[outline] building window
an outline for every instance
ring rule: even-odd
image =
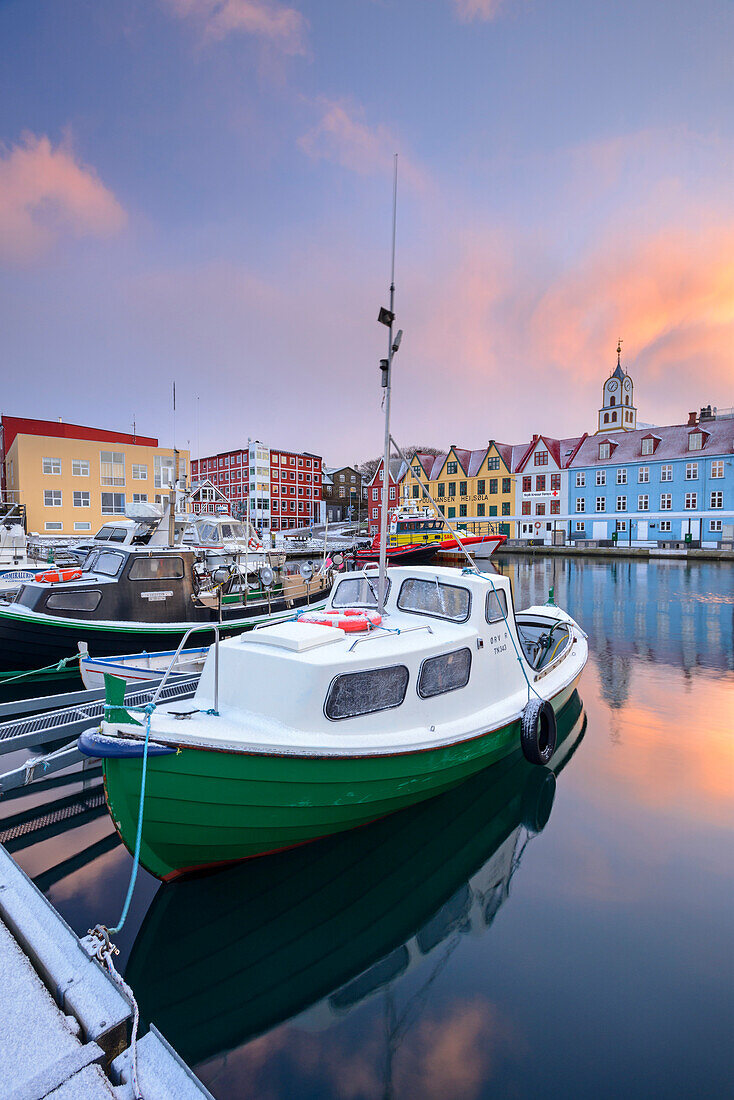
[[[502,502],[501,508],[503,516],[509,516],[511,513],[511,506],[509,501],[504,501],[506,502]]]
[[[698,480],[698,462],[687,462],[686,467],[685,480]]]
[[[133,503],[140,503],[148,501],[148,493],[133,493]]]
[[[577,531],[585,531],[585,522],[581,521],[577,521],[576,523],[576,527]]]
[[[672,482],[673,478],[673,469],[672,465],[666,465],[661,465],[661,481],[666,482]]]
[[[619,520],[615,522],[615,527],[618,532],[622,532],[627,530],[627,520]]]
[[[596,497],[596,512],[605,512],[605,497]]]
[[[654,440],[651,438],[643,438],[641,442],[641,455],[649,455],[653,454],[654,450]]]
[[[617,496],[616,501],[616,511],[627,511],[627,496]]]
[[[60,531],[64,528],[62,522],[58,521],[45,521],[45,530],[50,531]]]
[[[711,463],[711,478],[724,478],[724,460],[716,460]]]
[[[89,461],[74,459],[72,462],[72,476],[89,476],[90,472],[90,468]]]
[[[689,510],[697,508],[697,492],[689,492],[685,494],[685,509]]]
[[[644,511],[649,509],[649,495],[645,494],[638,495],[638,511]]]
[[[477,481],[477,494],[481,496],[482,495],[486,495],[486,482],[483,478]]]
[[[638,483],[649,483],[649,466],[640,466],[638,469]]]
[[[545,514],[545,503],[536,503],[536,515],[540,516]]]
[[[555,474],[551,474],[550,479],[550,487],[551,491],[560,491],[561,487],[561,476],[559,472]]]
[[[477,506],[477,515],[483,517],[485,516],[485,504],[480,502]]]
[[[389,499],[391,500],[395,500],[396,498],[396,489],[393,485],[389,489]],[[418,486],[414,488],[417,490]]]
[[[147,480],[148,476],[148,468],[146,464],[132,464],[132,476],[133,480]]]
[[[606,470],[596,470],[596,485],[601,486],[606,485]]]
[[[585,512],[585,498],[576,498],[576,512]]]
[[[495,505],[490,505],[489,514],[491,516],[497,516],[497,506]]]
[[[662,493],[660,496],[660,510],[672,510],[672,494],[668,493]]]
[[[459,513],[460,517],[466,517],[467,515],[467,507],[464,503],[459,506]]]
[[[167,488],[171,486],[175,480],[174,469],[174,460],[172,456],[160,455],[154,456],[154,484],[155,488]]]
[[[541,450],[535,452],[534,459],[534,465],[539,466],[548,465],[548,450]]]
[[[661,520],[659,524],[659,528],[661,532],[671,532],[671,520]]]
[[[709,530],[712,532],[722,532],[722,520],[718,519],[712,519],[709,523]]]
[[[499,457],[490,457],[487,461],[487,466],[488,470],[500,470],[500,461]]]
[[[62,507],[62,490],[53,490],[44,490],[44,503],[45,507]]]
[[[87,531],[91,530],[91,523],[87,521],[75,521],[74,524],[74,531]]]
[[[599,460],[607,459],[610,457],[611,447],[610,443],[603,443],[599,445]]]
[[[531,501],[522,501],[521,512],[522,515],[531,515]]]
[[[449,507],[448,510],[448,518],[455,518],[455,507]]]
[[[585,471],[578,471],[576,474],[576,487],[585,487],[586,484]]]
[[[489,481],[489,495],[496,495],[498,491],[498,487],[499,479],[495,478],[491,478]]]
[[[61,460],[58,458],[43,457],[42,464],[43,474],[61,475]]]
[[[117,493],[101,493],[101,510],[103,515],[124,515],[125,511],[125,495]]]
[[[703,434],[700,432],[692,432],[689,436],[689,445],[688,447],[689,451],[698,450],[702,449],[703,443]]]
[[[75,508],[90,507],[90,491],[73,491],[73,504]]]
[[[377,519],[378,517],[378,511],[380,511],[376,508],[372,508],[372,519]]]
[[[412,497],[416,500],[419,496],[420,488],[417,484],[412,487]],[[391,494],[393,491],[391,488]]]
[[[532,478],[528,476],[524,476],[522,480],[522,492],[528,492],[532,491]]]
[[[510,477],[502,478],[502,490],[503,494],[511,492],[511,483],[512,479]]]
[[[555,499],[550,501],[550,514],[555,515],[560,514],[560,500]]]
[[[376,486],[372,491],[372,497],[373,501],[377,501],[379,498],[379,490]]]
[[[438,498],[445,498],[445,483],[438,483],[438,493],[437,491]]]
[[[605,425],[609,424],[609,413],[605,412],[603,417],[603,421]]]
[[[100,479],[102,485],[113,486],[121,486],[125,484],[125,467],[124,463],[125,457],[123,452],[102,451],[100,454],[101,474]]]
[[[617,469],[616,476],[616,482],[618,485],[627,484],[627,468],[621,468]]]
[[[723,508],[723,491],[712,491],[710,495],[710,509],[719,509]]]
[[[447,463],[447,472],[449,475],[457,473],[457,461],[451,461]]]
[[[536,491],[540,492],[544,492],[546,488],[546,479],[545,475],[536,475]]]
[[[459,496],[463,497],[467,496],[467,481],[459,481]],[[495,484],[496,487],[496,481]]]
[[[448,494],[449,498],[454,498],[456,495],[456,483],[452,482],[448,484]]]

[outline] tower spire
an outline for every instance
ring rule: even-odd
[[[617,355],[617,367],[621,369],[621,348],[622,338],[618,338]]]

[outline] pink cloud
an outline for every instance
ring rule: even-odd
[[[459,18],[463,23],[478,20],[488,21],[496,18],[504,0],[453,0],[453,5]]]
[[[120,231],[126,220],[125,212],[111,191],[106,188],[92,168],[79,162],[66,141],[54,148],[48,137],[26,134],[20,144],[8,149],[0,149],[0,257],[13,261],[29,260],[46,250],[63,234],[78,236],[108,236]]]
[[[307,23],[303,15],[296,9],[279,4],[276,0],[163,0],[181,18],[192,17],[203,23],[205,36],[217,40],[222,39],[231,33],[238,32],[265,38],[288,54],[304,54]]]
[[[324,159],[361,175],[381,174],[390,177],[394,152],[400,153],[400,140],[383,124],[372,127],[365,122],[360,108],[346,101],[323,99],[321,103],[321,116],[317,124],[298,140],[299,147],[306,155],[315,160]],[[416,188],[424,188],[427,182],[426,175],[410,158],[400,155],[400,180]]]

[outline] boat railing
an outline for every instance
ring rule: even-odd
[[[349,653],[359,644],[371,640],[378,640],[381,638],[392,637],[396,635],[402,635],[413,632],[425,630],[432,634],[434,633],[433,629],[429,623],[402,628],[376,627],[368,633],[357,637],[352,643],[349,648]]]
[[[220,641],[220,633],[218,625],[211,623],[202,623],[190,627],[184,634],[168,667],[153,696],[151,703],[155,705],[167,681],[186,642],[191,634],[205,630],[213,630],[215,635],[214,707],[212,712],[218,716],[219,647]]]

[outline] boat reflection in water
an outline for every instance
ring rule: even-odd
[[[451,953],[463,932],[486,930],[505,899],[527,842],[544,828],[552,809],[556,778],[583,737],[586,721],[576,692],[558,717],[558,749],[546,769],[528,764],[519,751],[444,794],[358,830],[238,866],[217,875],[160,887],[138,934],[125,973],[136,994],[143,1019],[156,1025],[190,1065],[230,1050],[302,1012],[304,1026],[322,1026],[343,1015],[430,955],[442,967],[441,954]]]

